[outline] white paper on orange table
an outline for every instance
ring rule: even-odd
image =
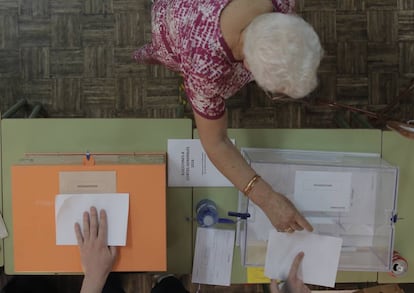
[[[299,252],[303,251],[305,255],[298,272],[299,276],[305,283],[330,287],[334,287],[338,268],[342,242],[342,238],[322,235],[305,231],[296,232],[291,234],[278,232],[274,229],[270,231],[265,266],[265,275],[271,279],[286,280],[292,263],[295,257]]]
[[[82,215],[86,211],[90,211],[91,206],[96,207],[98,211],[102,209],[106,211],[108,222],[108,245],[119,246],[126,246],[127,227],[129,207],[129,193],[104,193],[102,194],[57,194],[55,200],[55,213],[56,235],[56,245],[77,245],[76,234],[75,236],[74,225],[77,221],[83,229]]]

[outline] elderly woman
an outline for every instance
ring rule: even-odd
[[[249,166],[227,136],[227,116],[225,106],[225,100],[233,95],[245,85],[253,80],[275,99],[283,95],[293,98],[300,98],[311,92],[317,85],[316,72],[323,53],[318,36],[309,24],[299,17],[292,14],[295,0],[155,0],[152,9],[152,42],[133,53],[133,57],[137,62],[162,64],[183,76],[186,94],[193,108],[196,124],[202,144],[213,164],[240,190],[261,208],[279,231],[291,232],[304,229],[311,231],[312,227],[285,196],[273,190],[271,186],[257,175],[253,169]]]

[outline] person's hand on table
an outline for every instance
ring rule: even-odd
[[[291,233],[295,231],[300,231],[304,229],[308,231],[313,231],[313,227],[306,219],[296,208],[291,201],[281,194],[273,191],[266,199],[265,201],[261,201],[260,207],[265,213],[275,228],[280,232],[286,232]]]
[[[108,228],[106,212],[102,209],[99,214],[99,223],[98,220],[98,214],[95,207],[90,207],[90,213],[84,211],[83,218],[83,233],[78,222],[75,225],[75,231],[80,252],[82,266],[85,276],[82,285],[81,292],[101,292],[108,276],[116,259],[117,252],[116,247],[112,246],[108,247],[107,236],[107,232]]]
[[[271,280],[270,289],[270,293],[310,293],[311,291],[303,282],[298,276],[298,270],[301,262],[304,256],[304,252],[300,252],[295,258],[292,263],[287,280],[284,282],[282,289],[279,289],[278,285],[276,280]]]

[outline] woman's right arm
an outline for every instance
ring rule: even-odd
[[[228,137],[227,132],[227,112],[222,117],[213,120],[205,118],[195,112],[194,113],[197,127],[201,142],[209,158],[219,171],[231,181],[237,189],[243,190],[256,173],[247,163],[239,151],[233,144]],[[309,231],[313,229],[309,222],[304,218],[290,201],[283,195],[274,191],[270,185],[261,178],[255,184],[249,194],[249,198],[263,210],[275,228],[281,231],[291,228],[295,230],[301,230],[305,229]]]

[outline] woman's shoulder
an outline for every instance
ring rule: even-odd
[[[180,42],[179,48],[182,55],[182,61],[188,63],[187,66],[195,68],[202,68],[207,65],[211,68],[224,67],[231,66],[232,59],[228,57],[228,51],[225,45],[223,47],[223,37],[220,26],[220,14],[225,5],[230,0],[202,0],[196,12],[192,13],[190,17],[186,19],[186,23],[182,25],[180,33],[182,37],[178,42]]]
[[[223,10],[231,0],[200,0],[196,1],[191,1],[193,4],[184,8],[180,7],[179,11],[176,11],[175,17],[180,24],[181,30],[184,30],[188,32],[188,36],[202,40],[209,40],[211,36],[220,31],[220,18]]]
[[[219,97],[225,99],[229,97],[242,88],[247,83],[251,81],[251,73],[244,68],[242,64],[238,63],[230,66],[205,66],[203,71],[194,67],[194,71],[189,71],[183,74],[185,84],[188,92],[190,92],[190,95],[195,97],[195,99],[202,97],[204,99],[211,99]]]

